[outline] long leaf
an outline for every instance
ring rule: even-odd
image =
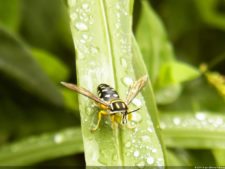
[[[62,97],[55,86],[42,71],[38,64],[33,59],[29,50],[23,43],[8,32],[1,28],[0,29],[0,71],[12,80],[17,81],[16,85],[18,85],[28,91],[38,95],[47,100],[55,104],[62,104]]]
[[[80,128],[73,128],[69,129],[66,129],[62,131],[56,133],[50,134],[48,133],[38,136],[31,137],[6,146],[0,148],[0,165],[3,166],[17,166],[33,164],[44,160],[51,159],[64,156],[82,152],[83,150],[82,139],[80,131]]]
[[[78,0],[76,1],[70,0],[69,3],[71,22],[71,27],[77,55],[76,62],[77,68],[78,84],[96,94],[96,87],[101,83],[106,83],[117,89],[122,99],[124,99],[127,91],[130,84],[139,77],[148,73],[142,71],[138,73],[139,70],[143,65],[139,63],[139,66],[132,64],[132,58],[133,54],[132,47],[132,35],[131,26],[133,2],[128,0],[116,0],[108,1],[100,0],[96,1],[90,0],[84,1]],[[148,111],[150,110],[157,111],[148,107],[148,102],[154,102],[154,100],[145,100],[142,95],[138,95],[130,106],[130,110],[141,105],[141,110],[133,114],[131,125],[134,123],[135,129],[129,129],[120,125],[116,128],[112,129],[110,125],[110,121],[108,117],[102,119],[99,129],[93,133],[89,130],[96,124],[97,110],[93,108],[93,102],[83,96],[79,96],[81,118],[82,130],[86,163],[89,166],[125,166],[164,165],[164,160],[161,146],[152,121]],[[142,93],[149,92],[146,88]],[[139,54],[139,59],[143,62]],[[151,114],[156,114],[156,112],[151,112]]]
[[[183,148],[208,148],[212,149],[216,148],[220,148],[225,149],[225,115],[216,114],[205,112],[197,112],[194,114],[190,114],[182,112],[183,113],[169,113],[161,115],[161,125],[163,137],[165,143],[168,147]]]

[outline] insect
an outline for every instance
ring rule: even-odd
[[[89,98],[90,99],[95,101],[100,109],[101,109],[98,113],[98,121],[96,127],[91,130],[94,131],[98,129],[102,116],[110,115],[111,120],[112,124],[116,121],[116,122],[121,121],[119,122],[126,125],[128,121],[131,117],[131,113],[139,110],[140,108],[130,111],[128,110],[128,106],[145,85],[147,81],[147,75],[146,75],[144,76],[143,76],[138,80],[133,83],[129,88],[125,101],[121,100],[117,92],[113,88],[106,84],[100,84],[97,88],[98,97],[91,92],[84,88],[78,86],[74,84],[63,82],[61,82],[61,84],[70,89]]]

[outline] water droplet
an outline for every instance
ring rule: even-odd
[[[177,117],[175,117],[173,118],[173,122],[175,125],[179,125],[181,123],[181,119]]]
[[[128,122],[127,126],[132,129],[136,128],[137,127],[137,123],[134,121],[128,121]]]
[[[146,135],[142,136],[142,141],[144,141],[145,142],[150,140],[150,137]]]
[[[135,134],[136,133],[138,132],[138,128],[136,127],[134,130]]]
[[[195,115],[196,119],[201,120],[199,121],[205,120],[206,116],[206,114],[204,113],[198,113]]]
[[[135,112],[133,113],[132,114],[132,121],[136,122],[140,122],[142,119],[141,115],[139,113]]]
[[[133,82],[132,78],[128,77],[124,77],[123,80],[124,84],[128,86],[130,86]]]
[[[142,103],[140,99],[136,98],[134,98],[132,102],[135,106],[140,107],[142,106]]]
[[[157,151],[156,147],[155,149],[154,147],[152,150],[153,153],[156,153]]]
[[[90,47],[91,53],[94,54],[98,53],[99,51],[100,50],[96,47]]]
[[[88,35],[86,34],[82,34],[82,38],[86,40],[88,39]]]
[[[224,123],[223,119],[218,117],[219,118],[215,119],[215,124],[218,125],[218,126],[223,124]]]
[[[59,134],[56,134],[54,137],[54,141],[55,143],[60,144],[63,140],[63,136]]]
[[[154,163],[154,158],[152,157],[148,157],[147,159],[147,163],[151,165],[152,164]]]
[[[83,9],[88,9],[89,7],[90,6],[86,3],[82,4],[82,6]]]
[[[87,107],[86,109],[86,113],[88,116],[92,114],[94,107]]]
[[[161,129],[165,129],[167,127],[166,123],[162,122],[160,122],[160,127]]]
[[[88,28],[86,24],[81,22],[79,22],[75,24],[76,29],[79,31],[87,31],[88,29]]]
[[[151,127],[150,126],[147,130],[151,133],[153,132],[153,128]]]
[[[105,124],[108,125],[110,124],[108,120],[105,120]]]
[[[140,153],[138,153],[140,152],[136,150],[137,151],[134,151],[133,155],[135,156],[133,157],[138,157]]]
[[[124,10],[123,12],[126,17],[128,14],[128,12]]]
[[[120,13],[116,13],[117,18],[120,18]]]
[[[126,156],[130,156],[131,154],[132,153],[128,152],[127,151]]]
[[[121,23],[116,23],[115,26],[118,30],[119,29],[121,25],[119,24]]]
[[[157,163],[158,166],[163,166],[164,164],[163,163],[163,159],[162,158],[158,158]]]
[[[127,148],[131,147],[131,143],[129,142],[128,141],[125,145],[126,149]]]
[[[80,43],[84,43],[83,44],[87,42],[83,39],[80,39]]]
[[[120,63],[123,68],[127,68],[127,62],[125,58],[121,57],[120,59]]]
[[[144,168],[145,167],[145,163],[146,162],[142,161],[136,164],[139,168]]]
[[[116,9],[121,9],[120,4],[118,2],[116,5]]]
[[[89,16],[89,23],[91,26],[94,22],[94,20],[93,16]]]
[[[73,21],[77,19],[77,14],[75,12],[70,15],[71,20],[73,20]]]
[[[70,6],[72,7],[76,5],[76,0],[69,0],[68,2],[69,6]]]

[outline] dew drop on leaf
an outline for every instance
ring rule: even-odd
[[[130,86],[133,82],[132,78],[131,77],[127,77],[127,76],[123,78],[123,82],[126,86]]]
[[[120,58],[120,63],[122,67],[126,69],[127,67],[127,62],[125,58],[123,57]]]
[[[85,44],[86,42],[86,40],[82,39],[80,39],[80,43],[81,43]]]
[[[157,151],[156,147],[155,149],[154,147],[152,150],[153,153],[156,153]]]
[[[99,49],[96,47],[92,47],[94,46],[90,47],[90,50],[92,54],[95,54],[99,52]]]
[[[175,117],[173,118],[173,122],[175,125],[179,125],[181,123],[181,119],[177,117]]]
[[[151,134],[153,131],[153,127],[148,127],[147,131],[148,130]]]
[[[70,17],[72,21],[76,20],[78,16],[77,17],[77,13],[73,12],[75,13],[71,13],[70,16]]]
[[[128,141],[125,145],[125,147],[129,148],[130,146],[131,148],[131,143],[129,142]]]
[[[63,136],[59,134],[57,134],[53,137],[55,138],[53,138],[55,143],[60,144],[63,140]]]
[[[215,119],[215,124],[218,125],[218,126],[223,124],[224,122],[222,118],[219,118]]]
[[[146,160],[149,165],[153,164],[154,162],[154,158],[152,157],[148,157]]]
[[[76,0],[68,0],[69,7],[70,6],[72,7],[76,5]]]
[[[133,157],[139,157],[140,154],[138,150],[134,151],[133,155],[135,156]]]
[[[200,113],[202,112],[198,113],[195,115],[196,119],[201,121],[204,120],[205,120],[206,116],[206,114],[204,113]]]
[[[150,140],[150,137],[148,135],[144,135],[143,137],[142,135],[142,141],[144,141],[145,142]]]
[[[138,167],[139,168],[144,168],[145,166],[145,162],[143,161],[141,161],[136,164]]]
[[[86,3],[82,4],[82,6],[83,9],[88,9],[89,7],[90,6]]]
[[[79,31],[87,31],[88,30],[88,26],[84,23],[82,22],[78,22],[75,24],[75,28]]]
[[[132,102],[136,107],[141,107],[142,105],[142,103],[140,99],[136,98],[134,98]]]
[[[140,122],[142,119],[142,117],[139,113],[135,112],[133,113],[132,114],[132,121],[136,122]]]

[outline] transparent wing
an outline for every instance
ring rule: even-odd
[[[130,87],[128,91],[128,92],[125,102],[128,106],[131,102],[141,90],[145,85],[147,81],[148,78],[147,75],[142,76],[139,80],[138,80],[133,83]]]
[[[78,87],[77,85],[69,83],[63,82],[61,82],[61,84],[70,89],[79,93],[80,94],[81,94],[93,100],[106,106],[110,106],[105,102],[103,101],[92,93],[86,89],[81,87]]]

